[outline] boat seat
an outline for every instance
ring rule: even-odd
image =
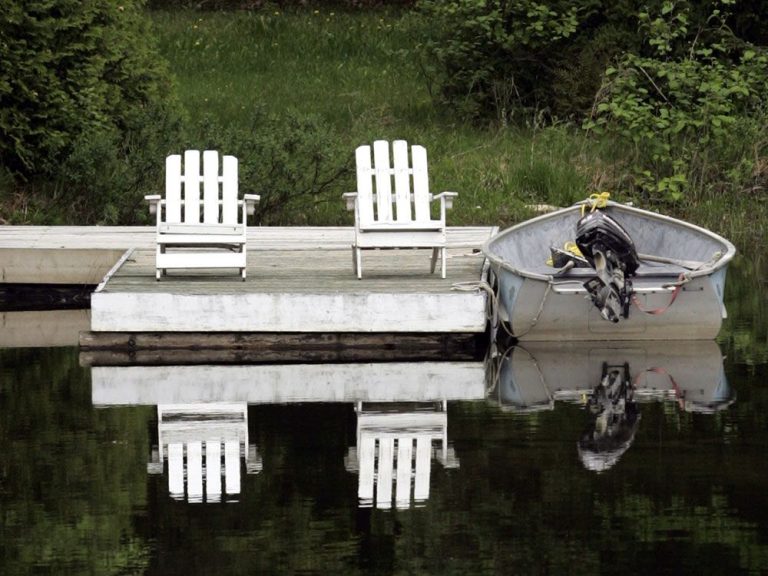
[[[689,271],[689,269],[675,264],[667,263],[656,263],[642,262],[634,276],[638,278],[650,277],[659,278],[677,278],[683,273]],[[597,274],[593,268],[573,268],[562,274],[558,274],[556,278],[588,278]],[[556,269],[545,264],[531,271],[538,273],[549,275],[553,273]]]

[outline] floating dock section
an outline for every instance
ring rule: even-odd
[[[243,340],[245,334],[316,334],[348,334],[347,341],[356,334],[447,335],[483,335],[487,325],[487,292],[480,287],[489,271],[479,247],[496,231],[493,227],[448,228],[447,279],[441,279],[439,272],[430,273],[431,250],[383,250],[364,253],[364,279],[358,280],[353,272],[351,244],[355,233],[348,227],[254,227],[248,230],[247,280],[242,281],[236,270],[171,271],[158,282],[155,277],[154,229],[150,227],[3,227],[0,251],[4,282],[92,283],[110,261],[112,265],[91,295],[90,330],[82,332],[79,344],[86,349],[139,347],[174,346],[173,335],[178,335],[188,349],[190,335],[216,335],[221,347]],[[378,341],[378,346],[390,346],[396,339]]]

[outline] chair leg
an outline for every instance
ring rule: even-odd
[[[358,279],[362,279],[362,250],[359,248],[355,248],[355,268],[357,275]]]
[[[240,269],[241,277],[242,277],[242,281],[245,281],[246,279],[246,268],[244,267]]]
[[[439,248],[434,247],[432,251],[431,262],[431,273],[435,273],[436,264]]]
[[[162,270],[158,268],[156,270],[156,281],[160,281],[161,276],[162,272]]]
[[[447,258],[445,246],[440,249],[441,253],[441,268],[442,278],[445,279],[446,277]]]

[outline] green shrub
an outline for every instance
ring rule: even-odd
[[[524,120],[528,123],[536,117],[565,119],[587,113],[608,60],[636,42],[635,25],[636,1],[613,2],[598,0],[577,3],[564,0],[527,0],[512,2],[501,0],[419,0],[416,13],[421,24],[416,51],[423,64],[423,71],[431,90],[438,99],[466,117],[491,117],[503,122]]]
[[[132,219],[131,210],[141,193],[142,182],[150,168],[146,158],[164,154],[177,133],[180,115],[164,61],[157,55],[140,0],[116,3],[110,0],[5,0],[0,6],[0,57],[4,71],[0,80],[0,165],[13,177],[16,187],[41,207],[61,206],[60,218],[69,219],[80,205],[86,222],[112,223]]]
[[[759,168],[766,146],[766,84],[768,80],[768,53],[737,38],[726,24],[728,1],[718,2],[707,19],[708,25],[705,29],[694,25],[688,4],[665,1],[658,15],[640,12],[641,30],[647,34],[647,56],[627,52],[616,65],[606,70],[604,87],[598,95],[593,117],[584,124],[586,128],[633,146],[634,183],[646,201],[679,201],[690,191],[699,197],[736,186],[745,186],[752,177],[766,179]]]
[[[241,193],[254,193],[262,196],[254,218],[254,223],[269,225],[339,224],[344,215],[341,192],[351,190],[350,171],[351,154],[340,146],[337,136],[327,125],[316,117],[294,113],[279,115],[269,114],[260,109],[254,109],[243,122],[224,124],[210,116],[191,128],[185,138],[185,145],[178,149],[212,149],[239,157],[239,187]]]

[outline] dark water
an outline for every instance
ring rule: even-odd
[[[767,574],[768,570],[768,322],[764,284],[767,268],[758,258],[738,258],[730,268],[727,293],[729,316],[717,343],[645,344],[610,350],[604,344],[582,348],[552,346],[510,350],[488,363],[183,367],[81,367],[76,348],[12,348],[0,350],[0,574],[560,574]]]

